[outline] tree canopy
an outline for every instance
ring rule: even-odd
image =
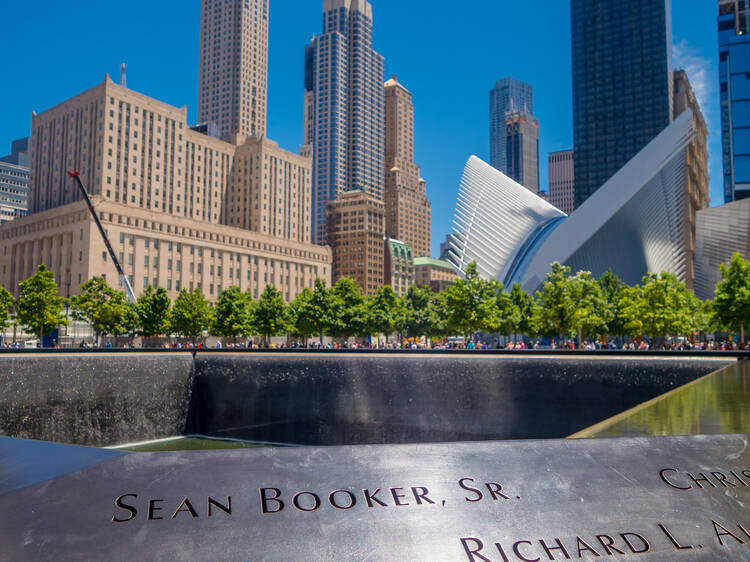
[[[746,321],[750,314],[750,261],[743,259],[740,253],[735,253],[728,264],[720,264],[721,279],[717,284],[715,291],[715,299],[713,305],[713,309],[717,319],[722,326],[728,329],[739,333],[741,342],[745,342],[745,331]]]
[[[171,326],[171,319],[170,300],[166,290],[162,286],[155,290],[151,285],[148,285],[137,301],[137,309],[140,329],[143,336],[148,337],[153,337],[159,335],[165,335],[169,333]]]
[[[173,332],[179,335],[190,339],[195,343],[199,337],[203,335],[203,330],[209,328],[213,319],[213,311],[208,301],[204,296],[199,288],[196,288],[191,291],[186,289],[181,290],[173,306],[171,316],[171,327]]]
[[[44,335],[61,325],[67,325],[68,321],[63,312],[67,300],[57,295],[57,285],[52,271],[48,270],[44,264],[40,264],[36,273],[32,276],[19,284],[20,294],[16,308],[18,321],[34,333],[38,334],[40,346]]]
[[[128,332],[133,328],[132,308],[126,300],[124,292],[115,289],[109,286],[103,277],[95,277],[81,285],[81,293],[71,298],[72,315],[76,320],[87,321],[95,331],[97,346],[101,335],[107,335],[119,336]]]

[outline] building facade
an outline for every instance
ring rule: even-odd
[[[724,201],[729,202],[750,197],[750,38],[748,34],[748,25],[750,18],[750,4],[744,0],[718,0],[719,69],[722,130],[722,150]]]
[[[140,291],[149,282],[164,287],[175,297],[180,288],[200,287],[212,301],[220,290],[241,279],[254,291],[256,281],[261,292],[266,282],[276,285],[286,297],[293,298],[316,274],[330,281],[330,250],[310,243],[311,159],[285,151],[266,138],[231,135],[226,142],[187,128],[185,108],[176,108],[115,84],[107,76],[103,83],[33,118],[31,144],[31,214],[20,223],[0,228],[3,250],[0,270],[4,268],[2,282],[12,289],[41,263],[53,264],[58,280],[70,274],[70,291],[75,295],[81,282],[111,269],[111,279],[115,280],[114,265],[106,266],[106,251],[88,216],[79,216],[81,195],[66,171],[77,169],[88,192],[97,200],[96,207],[136,291]],[[171,253],[172,248],[188,248],[189,255],[210,259],[205,253],[221,255],[224,262],[200,262],[194,257],[163,256],[156,253],[166,246]],[[246,270],[252,257],[252,265],[268,269]]]
[[[28,138],[13,141],[11,145],[11,153],[4,157],[0,158],[0,223],[18,218],[26,215],[28,211],[29,179],[29,173]]]
[[[198,118],[201,123],[211,122],[218,126],[219,133],[223,137],[234,134],[261,137],[265,135],[266,130],[269,0],[202,0],[201,9],[200,57],[199,66],[199,95]]]
[[[441,292],[456,281],[459,277],[454,268],[449,262],[443,260],[426,257],[416,257],[414,260],[415,284],[420,287],[428,285],[433,292]]]
[[[385,206],[380,198],[362,189],[354,189],[341,194],[339,198],[328,203],[328,221],[330,226],[328,230],[328,238],[332,251],[333,270],[332,281],[334,283],[344,276],[355,280],[365,295],[374,295],[385,279],[384,266]]]
[[[706,123],[685,71],[677,69],[674,73],[674,117],[676,118],[687,109],[692,113],[695,136],[688,146],[686,153],[686,197],[683,221],[685,233],[686,253],[686,265],[685,282],[688,288],[693,290],[696,276],[695,268],[696,252],[696,227],[697,213],[709,206],[709,183],[707,138],[708,134]]]
[[[237,285],[258,299],[267,284],[276,286],[288,302],[305,288],[312,288],[316,277],[331,283],[331,254],[329,248],[276,238],[242,229],[153,211],[107,200],[98,195],[92,200],[114,250],[136,293],[141,293],[147,285],[165,288],[173,300],[181,289],[200,288],[208,300],[215,302],[222,289]],[[17,294],[19,282],[34,274],[41,263],[53,271],[62,297],[78,294],[80,285],[95,276],[103,276],[113,287],[118,287],[119,277],[88,209],[82,200],[46,210],[0,226],[0,284]]]
[[[415,272],[413,255],[410,247],[403,242],[386,237],[384,240],[384,254],[385,258],[384,271],[384,279],[383,284],[391,286],[397,296],[401,297],[406,294],[410,286],[414,284],[415,280]]]
[[[716,284],[721,280],[720,264],[729,262],[734,252],[740,252],[744,259],[750,258],[750,199],[743,199],[716,207],[701,210],[697,213],[696,242],[695,283],[694,291],[696,296],[705,300],[714,300]]]
[[[476,261],[479,274],[487,278],[495,278],[508,287],[517,282],[529,293],[540,288],[554,261],[568,266],[574,271],[587,270],[598,277],[610,269],[630,286],[639,283],[646,273],[672,272],[682,281],[687,281],[690,248],[685,220],[688,188],[688,154],[696,133],[695,122],[691,110],[686,110],[569,216],[474,156],[469,159],[462,178],[454,221],[456,237],[453,246],[455,253],[446,258],[459,270],[464,271],[469,262]]]
[[[313,242],[324,245],[328,239],[326,231],[327,205],[343,192],[352,188],[363,188],[379,198],[383,199],[385,170],[384,161],[385,148],[384,58],[373,50],[373,8],[367,0],[323,0],[323,33],[313,39],[310,52],[306,52],[305,86],[313,88],[305,93],[306,108],[312,103],[304,129],[311,132],[308,144],[312,144],[314,168],[313,173]]]
[[[567,214],[573,212],[575,205],[574,178],[574,164],[573,149],[549,153],[549,202],[553,205]]]
[[[576,206],[580,205],[609,179],[666,127],[672,119],[672,93],[671,58],[672,44],[671,21],[671,0],[571,0],[572,62],[574,149],[574,162]]]
[[[400,240],[409,246],[414,256],[425,256],[431,254],[431,205],[426,195],[426,183],[420,176],[420,169],[414,162],[414,110],[411,93],[394,77],[385,83],[385,163],[387,172],[385,178],[386,233],[389,238]]]
[[[534,193],[539,193],[539,166],[538,162],[539,144],[539,121],[530,114],[521,112],[506,114],[506,159],[507,175]]]
[[[507,136],[506,125],[506,117],[507,113],[523,112],[529,114],[534,114],[533,99],[533,86],[513,78],[506,77],[496,83],[495,87],[490,91],[489,100],[490,146],[490,164],[497,169],[504,173],[508,173],[506,140]]]

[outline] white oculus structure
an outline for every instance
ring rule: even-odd
[[[553,261],[570,266],[573,272],[587,270],[598,276],[610,269],[629,285],[640,283],[646,273],[668,271],[684,280],[687,266],[686,209],[686,148],[695,135],[691,111],[686,110],[569,216],[473,155],[467,163],[461,180],[453,224],[452,252],[447,259],[461,273],[471,261],[476,261],[481,276],[500,280],[507,288],[516,282],[531,293],[541,287]]]

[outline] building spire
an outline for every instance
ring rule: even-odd
[[[120,86],[127,88],[126,70],[127,66],[125,62],[123,62],[120,66],[121,73],[120,82]]]

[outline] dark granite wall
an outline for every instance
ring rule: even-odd
[[[334,445],[341,444],[434,442],[441,441],[564,437],[721,367],[723,363],[688,359],[640,358],[552,357],[401,355],[320,355],[199,353],[194,361],[189,353],[172,354],[52,355],[0,355],[0,435],[88,445],[108,445],[166,437],[185,433],[285,443]]]
[[[187,431],[207,435],[276,442],[328,445],[564,437],[720,368],[722,363],[674,359],[543,357],[347,356],[268,356],[248,355],[228,356],[201,354],[196,358],[194,390]]]
[[[0,435],[68,443],[101,446],[167,437],[182,433],[185,428],[192,372],[192,356],[187,353],[166,355],[40,355],[24,356],[0,355]]]

